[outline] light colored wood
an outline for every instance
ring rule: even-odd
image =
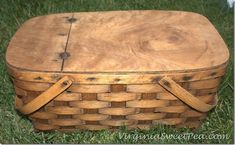
[[[81,120],[90,121],[96,121],[105,120],[109,118],[109,116],[108,115],[100,114],[81,114],[77,115],[73,115],[73,119],[74,117],[76,119],[77,118]]]
[[[41,108],[43,106],[49,102],[66,89],[72,84],[72,82],[68,77],[64,77],[61,79],[55,84],[47,90],[31,101],[23,106],[19,107],[17,102],[16,102],[18,110],[20,110],[20,112],[24,114],[28,114],[32,113],[37,110]]]
[[[30,116],[31,118],[42,119],[54,119],[58,116],[52,113],[44,112],[34,112],[36,113],[32,113]]]
[[[16,87],[24,90],[33,91],[44,91],[48,89],[49,89],[52,84],[48,83],[38,83],[25,81],[21,81],[16,79],[13,79],[13,82]]]
[[[140,85],[127,85],[127,92],[131,92],[146,93],[153,93],[160,92],[164,91],[164,87],[163,89],[160,85],[156,84],[144,84]]]
[[[141,94],[131,93],[122,92],[119,92],[115,93],[102,93],[98,94],[97,99],[98,100],[102,101],[115,102],[120,102],[134,100],[138,98],[140,98]]]
[[[70,102],[70,106],[72,106],[85,109],[95,109],[109,107],[110,105],[110,103],[109,102],[95,101],[72,101],[74,102]]]
[[[222,76],[225,74],[227,63],[222,65],[215,68],[211,68],[207,70],[195,71],[185,71],[187,70],[180,72],[168,72],[160,73],[156,72],[152,73],[60,73],[56,72],[52,73],[42,72],[35,72],[18,69],[8,66],[8,71],[10,75],[14,78],[21,80],[23,80],[33,82],[40,82],[53,83],[57,82],[60,77],[65,76],[69,76],[73,78],[75,85],[76,83],[83,84],[136,84],[140,84],[157,83],[160,78],[165,76],[169,76],[170,77],[174,80],[178,82],[186,82],[200,80],[209,79]]]
[[[128,72],[163,71],[189,70],[194,69],[202,69],[219,65],[225,63],[228,59],[228,49],[216,30],[210,22],[203,16],[195,13],[187,12],[165,11],[127,11],[107,12],[85,13],[75,13],[74,18],[78,19],[72,25],[69,42],[67,50],[71,55],[65,62],[63,70],[67,72]]]
[[[200,81],[191,82],[189,85],[189,88],[192,89],[207,89],[214,88],[218,87],[220,82],[221,78],[216,78],[212,79]]]
[[[35,71],[61,71],[62,60],[59,56],[60,53],[64,52],[70,27],[71,24],[67,22],[67,18],[73,15],[70,13],[66,13],[64,14],[54,14],[47,16],[41,16],[33,18],[25,22],[16,33],[9,44],[6,55],[6,59],[8,64],[13,66],[17,68],[20,68]]]
[[[61,126],[72,126],[81,125],[82,124],[80,120],[76,119],[52,119],[52,121],[51,119],[49,123],[53,125],[55,125],[58,126],[56,125]]]
[[[109,85],[82,85],[78,84],[76,85],[72,85],[68,90],[73,92],[86,93],[100,93],[109,92],[110,90]]]
[[[99,122],[101,123],[100,124],[112,126],[125,126],[123,125],[127,126],[136,124],[138,122],[135,120],[103,120]]]
[[[179,99],[172,94],[167,92],[162,92],[164,93],[158,93],[156,97],[157,99],[164,100],[177,100]]]
[[[129,127],[147,126],[151,126],[157,123],[168,125],[176,125],[178,126],[200,120],[205,119],[207,113],[201,113],[192,109],[185,104],[176,95],[180,95],[173,92],[172,94],[165,90],[155,93],[144,92],[144,90],[149,91],[148,86],[152,91],[155,85],[157,90],[160,91],[159,87],[164,87],[168,90],[170,90],[164,86],[170,87],[167,84],[163,83],[163,79],[169,81],[171,89],[178,85],[172,80],[166,79],[169,77],[163,77],[160,81],[151,84],[133,85],[132,92],[127,92],[128,85],[117,85],[112,84],[106,85],[82,85],[76,84],[74,85],[76,89],[82,88],[83,91],[90,90],[92,94],[88,93],[73,92],[77,90],[68,88],[69,92],[64,92],[59,95],[51,102],[41,109],[46,112],[36,112],[36,115],[29,115],[30,119],[34,122],[41,124],[37,129],[44,130],[51,130],[51,127],[56,127],[55,129],[60,131],[64,130],[73,131],[72,127],[81,129],[90,126],[89,130],[100,130],[99,127],[104,128],[108,127],[115,128],[119,126],[126,125]],[[206,88],[204,84],[211,86],[217,86],[220,79],[218,78],[204,80],[184,82],[183,86],[194,90],[188,90],[191,91],[197,91],[196,96],[200,101],[208,104],[212,104],[216,94],[200,94],[200,92],[206,90],[210,93],[213,91]],[[25,103],[29,102],[36,97],[38,92],[33,91],[32,86],[36,86],[36,88],[45,88],[52,85],[44,82],[42,83],[23,81],[21,86],[21,80],[17,80],[17,92],[22,95],[23,99],[19,99],[17,106],[21,106]],[[104,86],[109,89],[110,92],[104,93],[101,92],[96,94],[92,93],[92,87],[96,92],[100,87]],[[139,93],[138,88],[142,89],[141,93]],[[188,121],[185,124],[184,119]],[[31,92],[27,89],[32,89]],[[98,128],[91,128],[97,126]],[[149,99],[148,96],[152,96]]]
[[[164,107],[169,105],[169,101],[167,100],[135,100],[133,101],[127,101],[126,104],[127,107],[143,108],[151,108],[160,107]]]
[[[87,85],[73,84],[72,86],[68,88],[68,92],[69,91],[76,93],[102,93],[109,92],[110,90],[109,85]],[[39,83],[27,81],[23,81],[15,79],[13,79],[13,81],[16,87],[17,87],[16,90],[22,89],[30,91],[44,91],[50,88],[53,85],[50,83]],[[22,91],[21,93],[23,93]]]
[[[76,114],[75,115],[77,114],[81,114],[82,112],[83,111],[79,108],[72,107],[62,106],[55,106],[55,107],[53,106],[51,107],[47,107],[46,110],[50,113],[52,113],[60,115],[72,115]]]
[[[58,101],[76,101],[81,100],[82,96],[81,98],[81,94],[77,93],[68,93],[64,92],[59,95],[53,100]]]
[[[187,111],[185,110],[189,107],[185,106],[166,106],[168,107],[163,107],[155,108],[155,112],[159,112],[170,113],[181,113],[185,111]]]
[[[20,96],[27,96],[27,91],[24,90],[14,85],[14,89],[16,94]]]
[[[164,113],[140,113],[138,114],[129,115],[125,118],[129,119],[140,120],[154,120],[164,118],[166,114]]]
[[[204,114],[203,113],[192,110],[189,110],[185,112],[180,115],[182,117],[201,117],[202,115],[206,115]]]
[[[219,34],[210,22],[204,16],[190,12],[145,10],[147,11],[124,11],[102,12],[89,12],[65,14],[58,14],[36,17],[26,22],[17,32],[10,43],[7,52],[7,61],[8,65],[18,68],[34,71],[60,71],[61,69],[66,72],[139,72],[197,70],[218,66],[227,62],[229,55],[228,49]],[[64,57],[60,58],[60,54],[66,51],[68,55]],[[69,17],[73,17],[73,21],[69,21]]]
[[[160,85],[161,85],[166,89],[173,94],[178,98],[185,103],[198,111],[203,112],[207,112],[213,108],[214,108],[217,103],[217,101],[215,101],[215,103],[211,105],[204,102],[200,100],[191,94],[179,85],[173,81],[173,80],[168,77],[164,77],[159,81]]]
[[[133,108],[101,108],[103,109],[99,109],[99,113],[109,115],[127,115],[134,114],[135,113],[137,109]]]
[[[215,100],[216,96],[216,94],[212,95],[210,95],[200,96],[196,97],[198,98],[204,102],[206,103],[210,103],[209,104]]]
[[[62,131],[66,130],[71,131],[76,128],[81,129],[90,126],[89,130],[96,130],[100,128],[115,128],[119,126],[126,125],[131,128],[133,127],[146,126],[151,126],[159,123],[169,125],[183,125],[185,124],[184,120],[188,120],[185,123],[205,119],[207,113],[201,113],[192,109],[178,99],[179,98],[173,99],[173,95],[168,95],[166,91],[163,93],[138,93],[138,90],[134,92],[125,92],[128,85],[112,85],[105,85],[109,87],[111,92],[94,94],[86,93],[84,94],[72,92],[63,92],[52,101],[43,108],[42,112],[37,112],[29,116],[32,121],[43,125],[37,127],[37,129],[44,130],[50,130],[50,128],[55,126],[59,128],[58,130]],[[212,103],[212,102],[216,94],[209,94],[211,95],[195,96],[200,100],[206,103]],[[20,93],[30,98],[36,97],[37,93],[30,91],[17,88]],[[196,81],[184,83],[184,86],[188,86]],[[163,97],[158,100],[154,100],[158,94]],[[158,102],[167,102],[167,104],[163,106]],[[196,82],[199,86],[204,84],[202,83]],[[142,97],[135,97],[140,95],[142,94]],[[21,100],[25,100],[23,95]],[[105,102],[104,106],[99,106]],[[142,85],[136,85],[144,88]],[[149,98],[145,96],[153,96]],[[131,106],[127,103],[131,102]],[[97,126],[99,128],[91,128]],[[205,80],[207,81],[211,82],[211,80]]]
[[[93,12],[88,12],[64,14],[56,14],[34,18],[26,22],[17,32],[8,46],[6,57],[8,70],[16,91],[16,108],[25,113],[21,106],[31,106],[25,109],[30,111],[29,117],[35,125],[36,130],[50,130],[71,131],[77,129],[99,130],[104,129],[114,129],[125,124],[130,128],[135,127],[148,128],[158,123],[169,125],[184,126],[188,124],[192,127],[200,125],[200,121],[206,118],[207,113],[217,102],[216,92],[222,77],[225,73],[229,55],[225,44],[211,23],[203,16],[191,12],[161,11],[150,10],[142,11]],[[61,79],[68,78],[70,83],[64,88]],[[56,86],[64,89],[50,89]]]
[[[153,123],[156,124],[161,124],[170,125],[183,124],[186,119],[184,118],[168,118],[166,119],[154,120]]]

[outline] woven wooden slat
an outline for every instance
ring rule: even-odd
[[[100,93],[109,92],[110,90],[110,89],[109,85],[72,85],[68,90],[73,92],[86,93]]]
[[[218,87],[218,86],[220,82],[220,77],[218,78],[205,80],[201,81],[197,81],[189,83],[189,88],[192,89],[208,89]]]
[[[154,120],[164,118],[164,116],[167,114],[163,113],[138,113],[140,114],[128,115],[127,117],[128,119],[141,120]]]
[[[14,79],[13,81],[14,81],[15,86],[16,86],[24,90],[35,91],[44,91],[48,89],[52,84],[48,83],[38,83],[32,82],[22,81]]]
[[[109,126],[101,125],[79,125],[81,126],[77,126],[76,128],[82,130],[95,130],[93,131],[97,130],[101,130],[108,129],[111,128]]]
[[[127,92],[131,92],[142,93],[150,93],[161,92],[165,90],[159,85],[157,84],[144,84],[142,85],[127,85]]]
[[[127,107],[143,108],[149,108],[160,107],[164,107],[169,105],[169,101],[165,100],[135,100],[133,101],[128,101],[126,104]]]
[[[17,95],[22,96],[27,96],[27,91],[24,90],[19,88],[16,86],[14,86],[15,92]]]
[[[82,123],[80,120],[76,119],[51,119],[49,123],[55,126],[72,126],[81,125]]]
[[[76,101],[81,100],[81,94],[79,93],[69,93],[65,92],[57,96],[54,100],[57,101]]]
[[[197,95],[200,96],[206,95],[215,94],[217,92],[218,88],[217,86],[216,88],[206,89],[199,89],[195,90]]]
[[[178,100],[178,98],[173,95],[172,94],[167,92],[162,92],[164,93],[158,93],[156,97],[157,99],[164,100]]]
[[[102,93],[98,94],[98,95],[97,99],[101,101],[114,102],[121,102],[126,101],[135,100],[141,96],[141,94],[131,93],[121,92],[117,92],[119,93]]]
[[[98,101],[73,101],[75,102],[70,102],[70,106],[81,108],[88,109],[92,109],[105,108],[110,106],[110,103],[106,102]]]
[[[186,106],[166,106],[168,107],[163,107],[155,108],[155,112],[159,112],[170,113],[182,113],[186,111],[187,108],[188,110],[188,107]]]
[[[53,113],[43,112],[36,112],[30,115],[31,118],[40,119],[53,119],[57,118],[57,115]]]
[[[113,126],[127,126],[137,124],[137,121],[135,120],[103,120],[99,122],[101,123],[100,124],[104,125]]]
[[[80,114],[78,115],[73,115],[73,118],[77,119],[75,118],[77,118],[81,120],[90,121],[96,121],[105,120],[109,118],[109,115],[99,114]]]
[[[168,118],[166,119],[154,120],[153,123],[155,124],[159,124],[172,125],[183,124],[185,122],[186,118]]]
[[[214,94],[210,95],[198,96],[199,99],[206,103],[209,103],[213,101],[214,99],[215,101],[215,96],[217,95]]]
[[[133,114],[138,110],[134,108],[102,108],[104,109],[99,109],[99,113],[103,114],[112,115],[126,115]]]
[[[182,117],[199,117],[203,115],[204,114],[193,110],[189,110],[181,114]]]
[[[61,115],[68,115],[81,114],[81,109],[73,107],[58,106],[54,107],[47,107],[47,111],[51,113],[53,113]]]

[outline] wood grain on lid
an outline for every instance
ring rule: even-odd
[[[12,39],[7,49],[6,59],[7,63],[15,67],[35,71],[60,71],[63,60],[60,58],[60,54],[64,52],[67,40],[67,38],[70,27],[71,24],[67,22],[67,19],[73,15],[71,14],[60,14],[58,15],[55,14],[47,16],[41,16],[33,18],[25,22],[18,30]]]
[[[29,20],[19,29],[9,44],[7,52],[7,61],[9,65],[19,68],[34,71],[54,71],[75,72],[140,72],[163,71],[177,71],[201,69],[205,69],[223,64],[228,60],[229,56],[228,50],[223,40],[212,24],[203,16],[195,13],[187,12],[165,11],[146,10],[144,11],[123,11],[101,12],[86,12],[70,14],[56,14],[37,17]]]

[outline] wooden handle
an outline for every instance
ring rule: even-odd
[[[167,77],[163,77],[159,82],[159,84],[173,94],[182,101],[191,107],[201,112],[207,112],[212,109],[212,108],[216,106],[218,100],[216,95],[216,98],[215,103],[213,105],[207,104],[197,98],[190,93],[179,85],[174,81],[171,78]]]
[[[15,105],[16,109],[18,109],[21,113],[25,114],[29,114],[34,112],[35,111],[39,109],[43,106],[49,102],[61,93],[70,86],[71,86],[72,82],[72,78],[71,80],[68,76],[65,76],[53,85],[47,90],[31,101],[27,104],[23,106],[23,104],[21,100],[16,95],[15,100]]]

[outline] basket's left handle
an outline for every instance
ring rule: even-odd
[[[65,76],[62,78],[48,89],[37,97],[25,105],[23,105],[22,101],[16,95],[15,100],[15,105],[16,109],[20,111],[21,113],[26,114],[30,114],[41,108],[43,106],[52,100],[56,97],[66,89],[70,86],[71,86],[72,82],[73,82],[72,79],[67,76]]]

